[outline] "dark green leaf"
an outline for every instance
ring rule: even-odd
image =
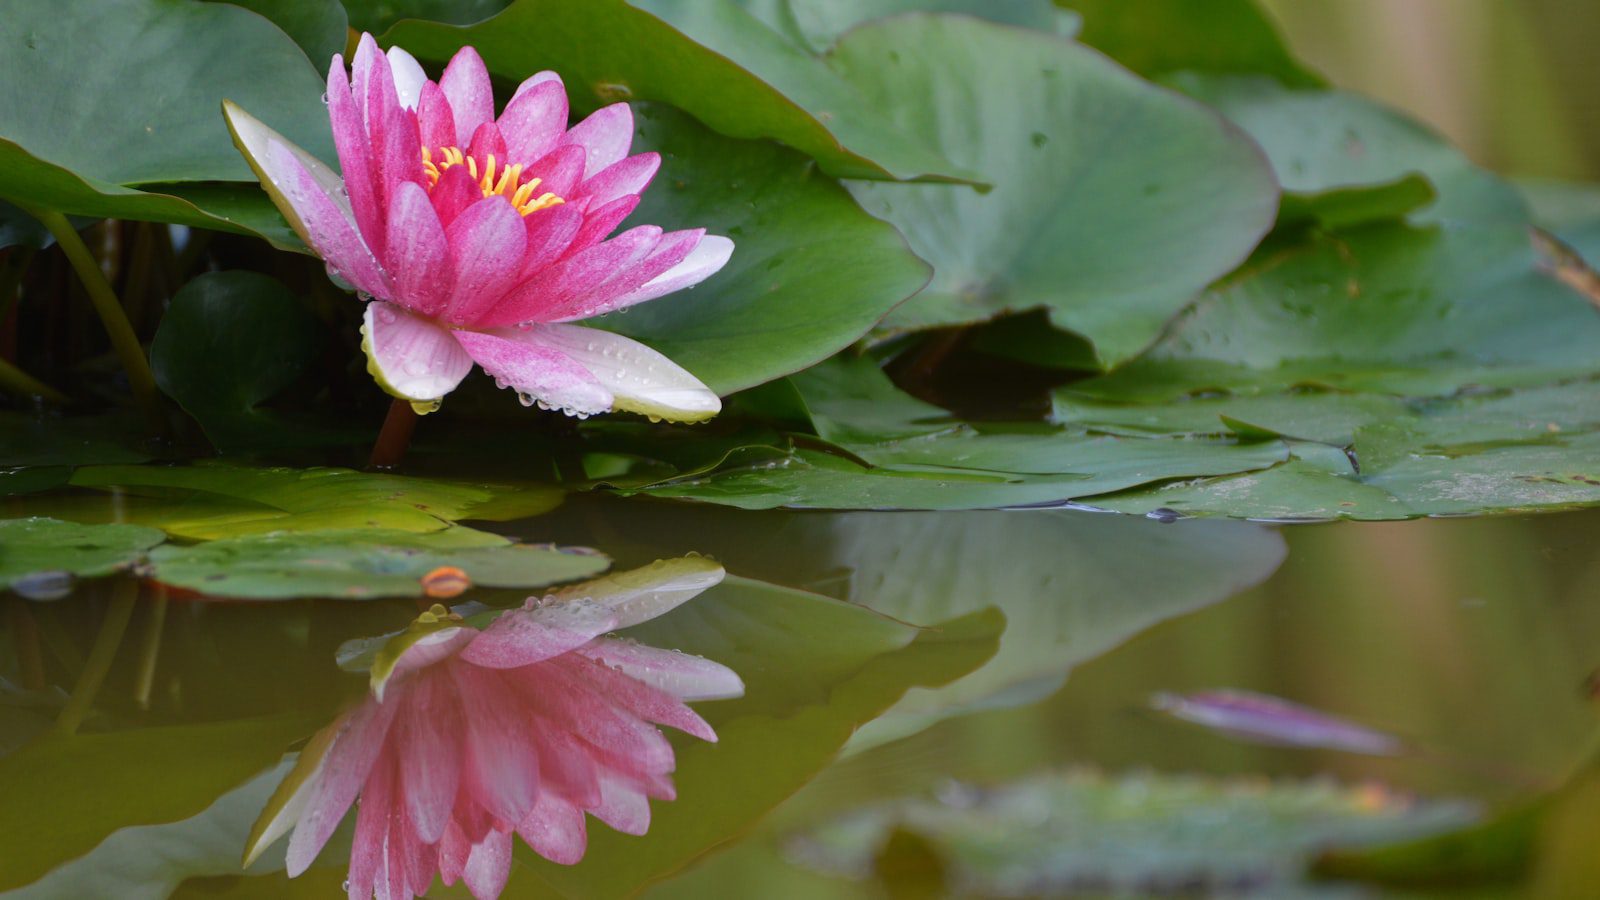
[[[1136,4],[1120,0],[1056,0],[1058,5],[1077,11],[1083,18],[1080,39],[1138,73],[1153,78],[1175,71],[1192,70],[1207,72],[1267,74],[1295,86],[1317,86],[1322,81],[1293,58],[1279,32],[1254,0],[1140,0]]]

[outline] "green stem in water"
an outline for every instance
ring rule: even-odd
[[[24,396],[40,396],[54,403],[63,404],[69,401],[66,395],[36,379],[4,359],[0,357],[0,388],[11,393]]]
[[[40,220],[53,235],[81,280],[110,339],[112,346],[126,373],[135,399],[155,423],[160,421],[159,405],[154,378],[139,340],[110,284],[88,248],[63,214],[57,211],[28,209],[30,213]]]
[[[400,464],[408,448],[418,417],[410,401],[395,398],[391,405],[369,459],[369,466],[373,468],[393,469]]]
[[[62,737],[74,734],[91,707],[108,673],[130,620],[139,590],[138,582],[130,578],[119,579],[112,587],[113,596],[84,667],[67,702],[54,724],[52,732]]]
[[[135,702],[141,710],[149,711],[150,707],[169,598],[166,586],[156,585],[153,601],[148,605],[140,645],[134,693]]]

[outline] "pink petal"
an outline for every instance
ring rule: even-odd
[[[549,321],[579,308],[582,301],[620,272],[626,272],[649,255],[661,241],[661,230],[654,226],[638,226],[604,242],[579,251],[542,270],[511,292],[477,322],[478,327],[486,328],[540,321]]]
[[[582,290],[565,296],[560,303],[552,305],[544,311],[545,321],[562,322],[602,315],[642,301],[630,299],[642,286],[677,266],[694,250],[704,237],[703,229],[666,233],[643,257],[620,266],[613,272]]]
[[[610,773],[603,773],[600,780],[601,792],[601,803],[590,810],[593,815],[620,833],[638,836],[647,833],[650,822],[650,810],[648,800],[643,793],[624,780]]]
[[[623,710],[641,719],[677,729],[707,742],[717,742],[717,736],[709,724],[680,700],[666,692],[614,670],[590,658],[574,655],[553,661],[551,665],[559,665],[572,676],[587,681],[602,695]]]
[[[355,826],[347,885],[351,900],[370,900],[375,890],[388,894],[388,835],[394,797],[394,768],[387,756],[375,768],[373,775],[365,784]],[[300,872],[295,872],[289,877],[296,877]]]
[[[513,94],[513,100],[543,84],[553,82],[559,85],[562,81],[558,73],[550,70],[545,70],[536,73],[523,81],[517,88]]]
[[[456,333],[457,339],[477,363],[502,386],[514,388],[526,404],[538,403],[576,415],[585,416],[609,411],[613,396],[598,383],[593,374],[564,354],[526,339],[525,335],[513,329],[497,334],[462,331]]]
[[[744,695],[744,685],[736,672],[714,661],[676,651],[655,648],[626,641],[602,638],[576,652],[616,669],[632,678],[655,687],[684,700],[710,700],[734,698]]]
[[[510,831],[493,830],[489,833],[483,841],[473,846],[462,874],[466,885],[476,900],[496,900],[502,893],[509,878],[512,861],[512,837]]]
[[[455,146],[464,148],[469,145],[472,135],[480,125],[494,119],[494,105],[491,82],[484,63],[474,48],[467,46],[458,51],[447,66],[439,82],[441,88],[451,108],[456,128]]]
[[[395,725],[395,741],[398,752],[399,778],[409,817],[422,843],[433,844],[441,839],[454,808],[463,762],[460,735],[462,725],[455,693],[446,673],[438,672],[418,678],[406,709],[398,715]]]
[[[638,206],[640,198],[636,195],[626,195],[592,209],[584,215],[582,227],[570,243],[566,252],[570,254],[594,245],[608,237]]]
[[[448,822],[444,833],[438,845],[438,861],[441,879],[446,886],[453,885],[461,876],[465,868],[473,846],[459,823],[452,819]]]
[[[389,69],[387,59],[370,34],[363,33],[358,41],[357,48],[352,60],[352,84],[354,99],[369,135],[369,142],[376,146],[382,142],[379,133],[386,121],[380,100],[374,99],[386,93],[382,86],[385,82],[392,87],[392,74]],[[372,118],[375,111],[379,113],[377,119]]]
[[[541,269],[553,263],[565,253],[583,224],[584,216],[571,204],[564,203],[536,211],[524,217],[527,234],[527,245],[519,279],[524,280],[530,278]]]
[[[688,422],[702,421],[721,412],[720,397],[691,373],[650,347],[618,334],[579,326],[559,324],[534,324],[509,331],[525,342],[544,346],[559,352],[586,370],[611,397],[612,409],[673,421]],[[627,627],[620,620],[617,627]]]
[[[429,81],[421,87],[417,106],[419,126],[422,142],[433,153],[436,164],[440,149],[456,146],[456,128],[449,104],[442,91],[436,83]]]
[[[368,357],[368,369],[385,391],[396,397],[421,405],[434,404],[456,387],[471,369],[472,359],[453,333],[430,320],[413,315],[400,306],[382,301],[371,301],[364,312],[363,347]]]
[[[539,793],[539,769],[535,742],[526,716],[511,689],[496,673],[469,665],[451,664],[449,668],[462,702],[461,714],[465,724],[465,764],[461,789],[493,816],[507,825],[521,821],[532,808]]]
[[[501,131],[505,136],[511,160],[521,162],[537,160],[553,149],[565,130],[568,116],[568,100],[564,87],[557,78],[539,83],[526,90],[520,90],[507,105],[498,122]]]
[[[561,865],[574,865],[582,859],[586,849],[586,832],[583,812],[573,805],[549,793],[543,793],[530,812],[516,828],[517,833],[527,845],[542,857]]]
[[[459,653],[458,658],[474,665],[497,669],[519,668],[569,652],[615,627],[616,617],[604,607],[590,603],[557,603],[550,606],[512,610],[499,616]]]
[[[363,116],[354,99],[341,56],[335,54],[327,80],[327,93],[330,119],[336,149],[344,179],[344,187],[361,233],[369,247],[380,249],[385,246],[384,215],[375,191],[374,162],[365,127]]]
[[[539,752],[542,782],[541,790],[552,791],[580,808],[586,808],[600,801],[599,772],[594,754],[586,744],[557,725],[535,719],[540,745]],[[537,679],[537,671],[547,662],[521,673]]]
[[[645,721],[618,709],[589,681],[572,676],[557,667],[541,666],[536,670],[537,683],[524,679],[514,681],[526,701],[538,711],[538,715],[550,719],[582,739],[598,752],[604,754],[612,765],[633,772],[660,774],[673,771],[674,759],[671,745],[660,731]]]
[[[390,47],[386,54],[392,74],[399,103],[404,108],[417,109],[422,88],[428,80],[421,66],[411,54],[398,46]]]
[[[274,202],[297,233],[342,278],[369,294],[382,296],[388,293],[387,276],[361,236],[348,201],[343,196],[343,181],[316,158],[297,147],[234,104],[224,101],[225,115],[236,144],[244,154]]]
[[[526,248],[526,230],[521,217],[505,197],[497,195],[484,198],[468,207],[446,227],[451,263],[456,279],[444,316],[452,322],[473,325],[482,312],[493,307],[520,272],[521,261]]]
[[[734,246],[732,241],[722,236],[706,235],[687,256],[667,270],[655,275],[643,284],[607,301],[605,309],[620,309],[660,297],[697,284],[719,271],[731,257]]]
[[[382,140],[375,148],[378,153],[378,184],[380,200],[385,206],[392,204],[401,186],[407,182],[424,188],[427,182],[420,154],[421,139],[415,113],[390,102],[386,107],[387,121]]]
[[[526,174],[542,179],[539,192],[550,192],[562,198],[570,197],[581,182],[587,153],[583,147],[575,145],[559,145],[527,167]]]
[[[658,171],[661,157],[655,151],[630,156],[611,165],[583,183],[579,191],[580,195],[588,196],[592,205],[604,204],[625,195],[642,193]]]
[[[496,122],[491,121],[480,124],[473,134],[466,155],[474,157],[478,160],[480,174],[484,171],[484,163],[491,154],[495,157],[497,178],[508,159],[506,142]]]
[[[465,166],[452,166],[444,171],[432,190],[430,197],[442,226],[447,228],[468,208],[484,199],[478,182],[472,178]]]
[[[304,872],[314,860],[339,824],[373,770],[384,745],[397,704],[381,704],[369,700],[341,719],[336,726],[341,731],[328,749],[324,762],[291,837],[286,858],[287,872],[294,877]]]
[[[562,145],[579,145],[586,149],[584,177],[589,178],[622,159],[628,154],[633,136],[633,119],[630,107],[625,103],[616,103],[598,110],[568,131],[561,141]]]
[[[412,900],[412,896],[421,896],[426,894],[437,874],[437,855],[428,844],[423,843],[406,805],[396,803],[390,824],[390,842],[389,851],[395,860],[391,864],[397,871],[403,873],[402,887],[391,895],[401,900]]]
[[[394,286],[393,299],[398,303],[424,316],[435,316],[443,311],[455,281],[452,270],[446,233],[426,189],[412,182],[404,182],[389,205],[387,229],[390,238],[387,253],[388,267]]]

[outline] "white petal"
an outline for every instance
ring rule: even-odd
[[[387,53],[400,105],[404,108],[416,110],[423,84],[428,80],[424,71],[416,59],[404,49],[397,46],[389,49]]]
[[[457,386],[471,370],[473,360],[448,329],[410,313],[401,306],[383,301],[370,301],[365,311],[362,329],[364,350],[369,360],[368,369],[384,390],[393,396],[410,401],[419,413],[433,411],[443,397]]]
[[[612,393],[614,409],[638,413],[652,418],[688,422],[702,421],[716,415],[722,409],[719,397],[693,375],[658,352],[638,342],[614,333],[573,325],[540,323],[508,330],[519,334],[525,342],[545,345],[560,351],[590,371],[602,387]]]
[[[735,246],[730,239],[717,235],[706,235],[691,253],[679,263],[628,294],[610,302],[616,306],[621,307],[660,297],[699,283],[717,272],[728,262]]]

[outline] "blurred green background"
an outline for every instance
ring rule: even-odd
[[[1589,0],[1263,0],[1302,59],[1339,86],[1359,91],[1405,109],[1450,137],[1481,164],[1513,176],[1600,180],[1600,73],[1595,72],[1595,46],[1600,43],[1600,4]]]

